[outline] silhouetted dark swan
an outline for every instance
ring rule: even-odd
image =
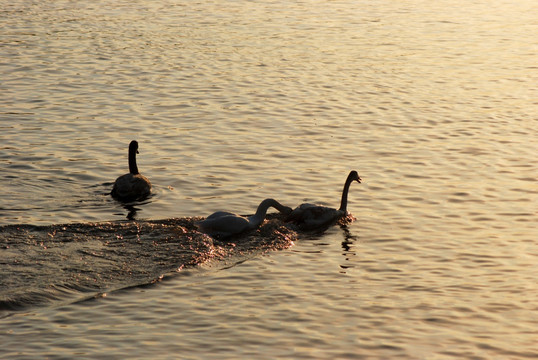
[[[263,221],[269,207],[273,207],[282,213],[287,214],[291,213],[292,209],[279,203],[279,202],[273,199],[264,199],[259,205],[257,209],[256,214],[249,217],[246,217],[232,213],[220,211],[212,214],[202,221],[196,222],[199,230],[212,236],[223,238],[242,233],[257,228]]]
[[[129,164],[129,173],[121,176],[116,179],[111,194],[115,198],[122,201],[131,201],[144,198],[150,195],[151,191],[151,184],[149,180],[139,173],[136,161],[136,155],[138,152],[138,141],[132,140],[129,146],[128,158]]]
[[[347,201],[349,189],[352,182],[355,181],[361,183],[361,179],[359,175],[356,171],[351,171],[347,178],[343,189],[340,208],[338,210],[324,206],[306,203],[302,204],[293,210],[286,220],[295,223],[302,230],[312,230],[328,226],[342,218],[347,216]]]

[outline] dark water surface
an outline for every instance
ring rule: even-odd
[[[535,1],[349,1],[259,2],[99,1],[0,1],[0,298],[0,358],[254,358],[259,359],[448,358],[538,358],[538,256],[537,203],[538,75]],[[290,207],[309,201],[337,207],[345,176],[355,168],[364,181],[351,186],[348,208],[358,220],[317,234],[297,233],[274,218],[244,238],[220,243],[195,231],[193,221],[219,210],[251,215],[262,199],[272,197]],[[107,196],[115,178],[127,172],[127,145],[132,138],[140,141],[139,168],[153,183],[153,196],[127,207]]]
[[[244,256],[290,247],[297,234],[280,220],[268,221],[257,231],[229,240],[218,240],[196,231],[195,222],[202,218],[184,218],[158,221],[143,221],[70,224],[47,226],[16,225],[0,227],[0,240],[3,245],[2,258],[0,311],[13,310],[79,300],[94,296],[100,296],[107,291],[151,284],[174,272],[234,256],[238,262]]]

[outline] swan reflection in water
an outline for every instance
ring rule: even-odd
[[[128,210],[128,213],[126,217],[129,220],[135,220],[136,215],[137,213],[140,209],[135,207],[131,205],[127,205],[123,207]]]
[[[339,265],[343,270],[355,267],[351,258],[357,254],[355,250],[353,250],[356,241],[358,241],[358,236],[351,233],[347,225],[342,225],[340,226],[344,233],[344,239],[341,243],[342,249],[342,255],[344,258],[345,263]]]
[[[146,202],[142,203],[135,203],[123,204],[122,206],[127,212],[126,216],[125,217],[129,220],[137,220],[137,215],[139,211],[142,211],[142,208],[138,207],[138,205],[143,205],[148,203],[149,202]],[[121,213],[121,215],[126,215],[123,213]]]

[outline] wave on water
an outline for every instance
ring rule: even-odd
[[[177,218],[161,220],[104,222],[96,223],[78,223],[43,226],[23,225],[8,225],[0,227],[0,312],[62,302],[71,302],[99,296],[103,293],[119,289],[150,284],[166,276],[183,270],[234,256],[244,257],[252,254],[291,247],[298,234],[278,219],[276,215],[270,215],[258,230],[228,241],[219,241],[197,231],[194,223],[202,218]]]

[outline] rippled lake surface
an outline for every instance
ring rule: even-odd
[[[533,1],[270,1],[0,1],[0,187],[0,358],[105,358],[260,359],[465,358],[538,358],[538,211],[538,130],[537,3]],[[250,235],[227,242],[217,241],[195,231],[194,221],[220,209],[250,215],[262,199],[272,197],[291,207],[307,201],[337,207],[345,177],[355,168],[364,181],[351,186],[348,209],[358,220],[317,233],[295,233],[274,218]],[[138,167],[153,183],[152,197],[126,207],[108,196],[115,178],[127,172],[127,145],[132,138],[139,141]]]

